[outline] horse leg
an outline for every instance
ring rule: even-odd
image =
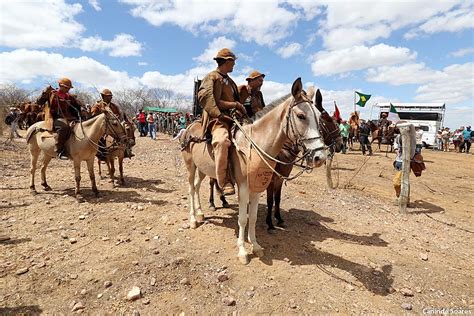
[[[101,164],[101,160],[99,159],[97,159],[98,163],[98,172],[100,179],[102,179]]]
[[[216,180],[212,178],[210,178],[209,182],[210,188],[209,203],[209,207],[210,211],[214,212],[216,209],[214,202],[214,187]]]
[[[195,204],[195,208],[196,220],[199,222],[204,222],[204,215],[202,211],[201,205],[199,191],[200,193],[200,187],[202,182],[206,176],[206,175],[198,170],[198,174],[197,179],[195,176],[195,184],[194,182],[195,190],[195,200],[194,198]]]
[[[114,158],[112,157],[108,157],[107,156],[106,161],[108,167],[109,173],[111,179],[112,187],[115,187],[115,169]]]
[[[119,183],[122,185],[126,184],[125,183],[123,173],[123,163],[124,157],[123,155],[119,155],[118,160],[119,170],[120,176]]]
[[[31,160],[30,167],[30,193],[34,195],[38,194],[35,188],[35,184],[34,181],[37,164],[38,159],[40,154],[40,152],[39,148],[33,150],[31,147],[33,146],[31,144],[30,147],[30,156]]]
[[[50,186],[47,184],[46,177],[46,170],[48,165],[52,158],[51,156],[46,156],[46,154],[43,158],[42,166],[41,171],[41,178],[42,182],[41,184],[43,187],[45,192],[46,191],[50,191],[52,190]]]
[[[76,188],[75,189],[75,194],[76,198],[79,202],[83,201],[83,197],[81,195],[80,190],[81,172],[80,173],[81,165],[81,161],[79,160],[74,160],[73,163],[74,163],[75,179]]]
[[[249,199],[249,217],[248,240],[252,245],[252,249],[253,253],[259,257],[261,257],[264,255],[263,248],[257,243],[256,236],[256,225],[258,209],[258,204],[260,196],[260,193],[255,193],[251,192]]]
[[[188,167],[188,180],[189,186],[190,206],[190,227],[194,229],[195,228],[197,228],[197,221],[195,215],[195,203],[194,201],[195,197],[195,193],[194,180],[196,172],[196,166],[193,164],[192,166]]]
[[[274,180],[273,180],[267,188],[267,208],[266,221],[268,228],[268,230],[273,230],[276,228],[273,226],[272,219],[272,212],[273,204]]]
[[[238,257],[241,263],[248,264],[249,262],[247,251],[245,249],[245,230],[247,223],[248,214],[247,213],[248,209],[249,195],[247,184],[246,183],[240,185],[238,189],[239,191],[239,214],[238,218],[239,232],[237,243],[239,250]]]
[[[274,195],[275,193],[275,218],[277,221],[277,226],[281,227],[285,227],[284,222],[284,221],[281,216],[280,209],[281,196],[283,180],[282,182],[280,178],[275,188]]]
[[[229,204],[226,199],[223,191],[217,186],[216,187],[220,197],[220,199],[222,203],[222,207],[225,208],[229,208]]]
[[[89,175],[91,183],[93,193],[94,193],[97,198],[99,196],[99,192],[97,188],[96,183],[93,165],[94,165],[94,158],[93,158],[86,161]]]

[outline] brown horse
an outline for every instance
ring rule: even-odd
[[[244,232],[249,221],[248,239],[252,245],[253,251],[257,256],[263,256],[263,249],[257,242],[255,233],[258,205],[261,192],[265,191],[271,180],[272,171],[276,164],[275,158],[289,139],[303,148],[305,160],[309,167],[317,167],[323,164],[326,158],[324,147],[319,130],[319,114],[315,110],[311,100],[312,96],[308,96],[303,92],[301,79],[299,77],[293,84],[291,91],[293,95],[281,103],[270,106],[259,112],[260,116],[253,123],[238,128],[233,139],[234,147],[229,148],[229,156],[232,162],[232,175],[238,187],[239,207],[239,235],[237,244],[239,249],[238,257],[242,263],[248,264],[248,254],[245,248]],[[207,176],[216,178],[216,171],[211,145],[201,140],[201,127],[198,121],[189,126],[181,139],[184,144],[182,153],[183,159],[188,170],[188,176],[190,200],[190,226],[196,229],[198,221],[204,221],[204,216],[201,208],[199,191],[202,180]]]
[[[105,112],[87,121],[76,124],[72,129],[72,133],[65,145],[74,165],[76,187],[75,192],[76,197],[79,201],[83,200],[80,194],[80,182],[81,178],[80,171],[82,161],[86,161],[93,192],[97,197],[98,194],[93,167],[99,139],[106,133],[113,134],[116,139],[120,142],[124,141],[125,132],[115,115],[110,110]],[[43,158],[41,172],[42,185],[45,191],[50,191],[51,187],[47,184],[46,177],[46,170],[48,165],[52,158],[56,157],[54,136],[51,132],[44,130],[44,121],[33,124],[28,130],[26,137],[30,153],[31,163],[31,171],[30,189],[32,194],[36,194],[34,179],[37,166],[38,158],[42,152]]]
[[[354,140],[357,141],[359,140],[359,127],[360,123],[359,112],[356,111],[352,113],[351,114],[348,120],[348,124],[350,125],[348,140],[348,144],[351,150],[353,150],[353,146]]]
[[[380,153],[381,149],[381,144],[383,144],[387,145],[387,152],[388,150],[388,146],[390,146],[390,152],[394,151],[393,150],[393,145],[395,137],[395,128],[392,126],[387,126],[382,129],[373,121],[369,121],[368,123],[369,127],[371,130],[371,135],[372,137],[371,144],[375,142],[376,140],[378,143],[378,148]]]
[[[340,131],[339,126],[335,120],[327,114],[322,105],[322,98],[319,100],[316,96],[315,104],[316,108],[321,112],[320,129],[322,135],[329,152],[328,159],[326,160],[327,168],[331,169],[330,158],[335,152],[340,152],[342,148],[343,143]],[[275,206],[274,216],[277,221],[277,226],[283,226],[284,221],[283,220],[280,213],[280,206],[282,186],[284,181],[277,173],[274,173],[270,184],[267,189],[267,209],[266,222],[269,230],[274,230],[275,228],[272,221],[272,213],[273,203]],[[290,143],[286,143],[277,157],[277,159],[288,164],[278,163],[275,168],[279,174],[285,177],[289,176],[293,168],[291,162],[295,161],[300,151],[298,147],[294,146]]]
[[[125,156],[125,152],[128,146],[132,147],[136,144],[135,136],[135,132],[136,128],[134,123],[128,120],[128,119],[124,114],[124,121],[121,123],[125,131],[126,135],[125,142],[117,143],[112,135],[106,135],[105,140],[106,153],[104,161],[107,166],[109,176],[110,175],[112,186],[116,187],[115,186],[115,159],[117,157],[120,176],[119,179],[119,184],[124,186],[125,182],[123,172],[123,161]],[[98,168],[99,176],[102,177],[101,166],[101,159],[98,159]]]

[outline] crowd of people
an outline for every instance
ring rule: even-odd
[[[447,152],[451,150],[449,148],[452,144],[454,147],[454,151],[458,153],[469,153],[472,142],[474,142],[474,131],[471,130],[471,126],[466,127],[462,126],[461,127],[451,132],[449,127],[442,128],[438,131],[436,137],[436,145],[433,149],[438,151],[442,151]]]
[[[145,137],[148,136],[154,140],[156,140],[156,132],[167,134],[173,137],[179,137],[180,131],[185,130],[195,119],[199,119],[201,117],[194,117],[194,115],[190,113],[181,113],[145,112],[141,109],[134,119],[141,137]]]

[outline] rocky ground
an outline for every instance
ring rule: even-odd
[[[261,200],[256,236],[265,250],[264,258],[252,257],[249,266],[241,265],[237,258],[237,199],[230,197],[231,207],[206,212],[206,223],[195,230],[189,229],[186,171],[180,157],[179,145],[160,133],[158,141],[139,137],[134,159],[125,162],[125,185],[114,189],[106,178],[99,181],[100,198],[93,197],[85,166],[82,170],[84,203],[77,203],[74,197],[74,177],[71,162],[53,160],[48,171],[48,182],[54,190],[33,196],[29,192],[29,158],[24,139],[8,145],[1,137],[0,168],[0,281],[0,314],[101,314],[148,315],[165,314],[280,313],[317,314],[338,312],[343,314],[378,313],[386,314],[421,313],[428,308],[457,308],[474,311],[472,267],[474,229],[472,224],[474,160],[472,155],[423,151],[427,169],[419,179],[412,175],[411,206],[406,214],[401,214],[393,204],[394,194],[391,182],[394,173],[391,164],[395,155],[377,152],[368,160],[358,150],[337,157],[333,174],[340,187],[333,191],[327,191],[324,169],[318,169],[291,182],[284,188],[282,208],[287,227],[269,235],[265,223],[265,194]],[[201,192],[203,201],[207,201],[209,193],[206,184]]]

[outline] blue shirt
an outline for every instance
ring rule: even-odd
[[[463,136],[465,140],[469,140],[471,137],[471,131],[466,129],[464,129],[462,133],[463,133]]]

